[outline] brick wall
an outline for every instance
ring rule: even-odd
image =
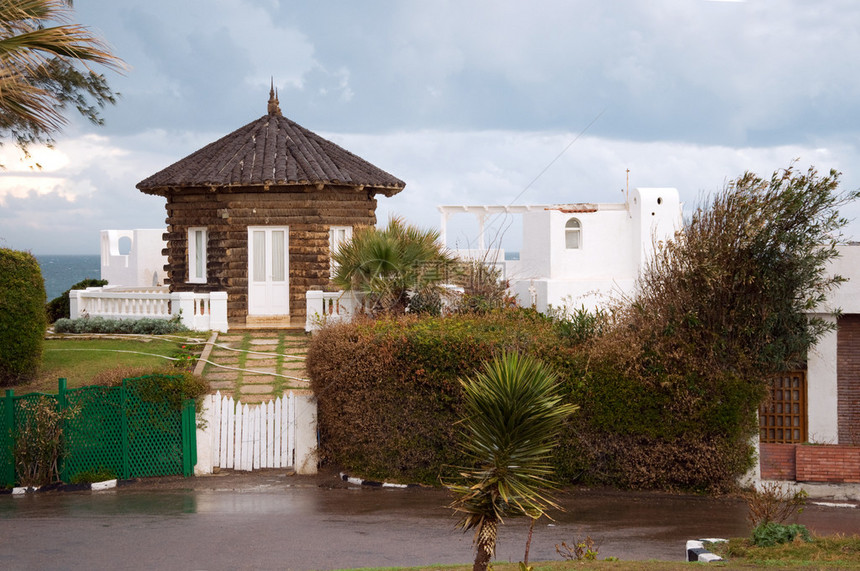
[[[856,447],[840,445],[802,445],[796,447],[796,481],[844,483],[860,483],[860,447]],[[761,475],[764,479],[764,467]]]
[[[837,387],[838,443],[844,445],[860,445],[860,314],[849,314],[838,318],[837,351]]]
[[[799,445],[791,444],[760,443],[760,456],[761,478],[765,480],[796,480],[796,455],[795,450]]]

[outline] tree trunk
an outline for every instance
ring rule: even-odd
[[[529,556],[531,540],[532,540],[533,531],[537,518],[531,518],[525,550],[524,558],[523,562],[524,566],[528,567]]]
[[[473,571],[487,571],[490,562],[495,550],[496,538],[498,523],[496,520],[485,519],[482,523],[477,535],[476,542],[476,555],[473,567]]]

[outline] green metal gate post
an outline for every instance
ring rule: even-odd
[[[125,378],[120,388],[121,394],[121,409],[120,413],[121,423],[121,436],[122,464],[120,479],[130,479],[131,468],[130,467],[130,449],[129,434],[128,405],[127,401],[128,391],[126,384]]]
[[[182,468],[184,477],[188,477],[193,475],[193,469],[197,462],[196,429],[196,421],[195,400],[189,399],[183,404],[181,416],[182,450]]]

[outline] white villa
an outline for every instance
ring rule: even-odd
[[[624,203],[502,206],[438,206],[441,216],[441,239],[445,244],[449,217],[462,213],[477,216],[479,227],[478,249],[456,250],[460,257],[504,265],[504,273],[521,306],[532,306],[543,313],[549,304],[556,307],[567,301],[577,307],[596,308],[605,300],[605,296],[630,293],[641,268],[659,242],[671,238],[681,226],[682,218],[678,191],[673,188],[635,188]],[[523,237],[519,260],[506,260],[502,249],[486,247],[485,229],[487,216],[522,215]]]

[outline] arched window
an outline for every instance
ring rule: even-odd
[[[565,225],[565,241],[566,249],[580,249],[582,244],[581,228],[581,224],[579,220],[575,218],[570,218]]]

